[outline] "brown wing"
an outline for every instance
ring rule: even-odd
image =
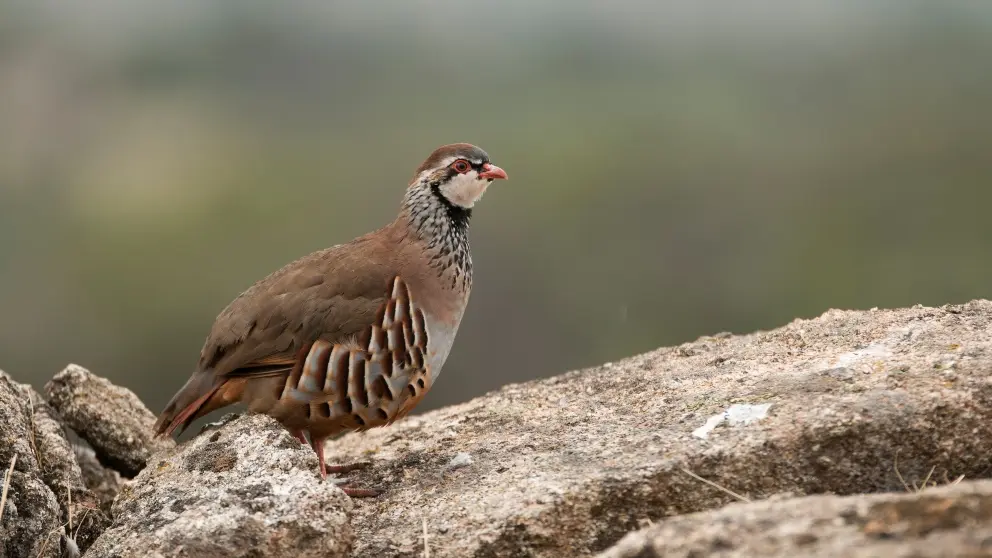
[[[274,405],[293,408],[306,407],[305,415],[311,437],[319,437],[348,429],[364,429],[389,423],[413,408],[430,388],[428,357],[428,332],[425,314],[402,277],[398,276],[393,279],[389,301],[378,310],[375,322],[352,342],[340,343],[317,340],[284,381],[283,388]]]
[[[370,260],[351,257],[339,258],[332,252],[317,253],[322,257],[313,259],[317,265],[308,265],[309,257],[294,263],[256,284],[228,306],[217,318],[201,352],[198,369],[220,375],[249,373],[251,368],[287,364],[291,366],[299,347],[319,337],[332,341],[342,340],[371,325],[377,310],[385,301],[395,271]]]
[[[293,366],[300,350],[319,338],[333,342],[342,341],[370,326],[374,322],[376,312],[386,299],[396,270],[384,260],[389,259],[374,235],[367,235],[349,243],[316,252],[291,263],[256,283],[230,303],[217,317],[201,351],[197,370],[164,410],[156,426],[156,431],[161,434],[186,424],[203,414],[200,409],[210,398],[218,401],[214,408],[234,402],[236,395],[217,392],[229,379],[246,376],[254,377],[288,373]]]

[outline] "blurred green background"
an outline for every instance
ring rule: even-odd
[[[990,296],[992,208],[992,2],[763,0],[759,2],[443,0],[352,2],[38,0],[0,3],[0,368],[39,386],[71,361],[135,390],[157,412],[191,372],[213,317],[239,292],[269,272],[311,251],[347,240],[392,220],[412,170],[439,144],[462,141],[479,144],[511,175],[478,205],[471,230],[477,281],[451,360],[422,410],[467,399],[506,383],[546,376],[722,331],[746,332],[841,308],[935,305]]]

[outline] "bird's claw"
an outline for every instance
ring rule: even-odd
[[[371,466],[371,461],[360,461],[351,463],[338,465],[326,465],[326,472],[332,474],[343,474],[367,468]]]
[[[376,497],[384,493],[386,490],[371,488],[358,488],[344,485],[338,487],[347,495],[352,498],[369,498]],[[346,478],[341,480],[346,482]]]
[[[367,498],[379,496],[385,492],[385,490],[372,488],[359,488],[347,485],[351,479],[339,477],[328,479],[325,474],[324,479],[336,485],[351,498]],[[326,472],[334,475],[343,474],[367,468],[371,466],[371,461],[361,461],[339,465],[329,465],[325,467]]]

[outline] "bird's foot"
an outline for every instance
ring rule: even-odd
[[[358,488],[348,484],[350,479],[346,478],[336,478],[329,481],[335,484],[351,498],[369,498],[378,496],[384,493],[385,490],[373,488]],[[361,461],[352,463],[336,465],[324,465],[322,472],[322,478],[326,479],[326,473],[331,473],[336,475],[343,474],[367,468],[372,465],[370,461]]]
[[[328,473],[335,474],[343,474],[369,467],[372,463],[369,461],[360,461],[347,464],[333,465],[327,465],[325,461],[324,452],[324,438],[314,440],[311,434],[311,446],[318,457],[319,467],[319,471],[322,479],[326,481]],[[353,498],[374,497],[383,493],[383,490],[373,489],[363,489],[352,487],[347,485],[348,479],[334,479],[330,482],[337,484],[348,495]]]
[[[307,441],[302,430],[290,430],[291,434],[302,444],[307,444]]]
[[[376,497],[386,492],[384,489],[372,488],[360,488],[348,485],[349,478],[337,478],[330,481],[336,485],[351,498],[367,498]]]
[[[358,470],[366,469],[371,466],[371,461],[360,461],[351,463],[336,465],[325,465],[326,472],[333,474],[344,474]]]

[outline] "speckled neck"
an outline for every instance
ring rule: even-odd
[[[438,272],[439,277],[446,279],[450,278],[450,288],[465,291],[470,289],[472,281],[472,263],[468,233],[471,209],[459,207],[453,204],[442,195],[438,183],[430,183],[426,181],[409,188],[404,198],[401,215],[407,219],[410,231],[424,243],[429,256],[429,265]]]

